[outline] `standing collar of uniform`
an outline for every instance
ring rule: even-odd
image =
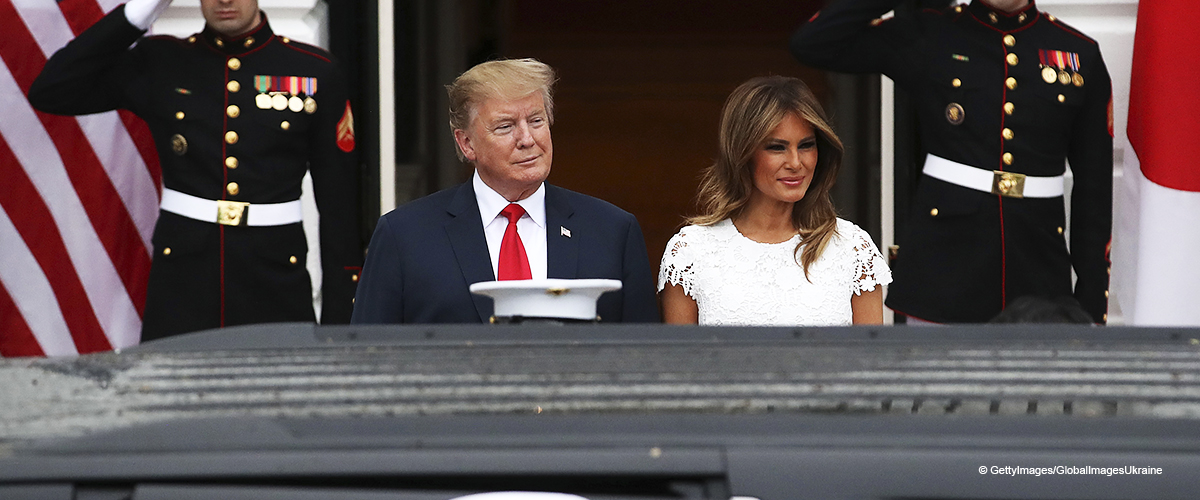
[[[483,182],[477,170],[473,176],[472,182],[483,225],[486,226],[497,217],[500,213],[510,202],[497,192]],[[533,221],[540,227],[546,228],[546,211],[545,207],[546,185],[543,181],[534,193],[524,199],[515,202],[522,207]]]
[[[1012,13],[1007,13],[991,7],[982,0],[972,0],[967,9],[980,23],[1002,32],[1014,31],[1028,26],[1035,22],[1039,16],[1034,0],[1029,0],[1029,4],[1019,10]]]
[[[203,31],[199,34],[204,43],[214,50],[227,55],[237,55],[254,50],[268,43],[274,35],[268,21],[267,14],[260,10],[261,22],[256,28],[244,34],[234,38],[225,37],[214,30],[206,24]]]

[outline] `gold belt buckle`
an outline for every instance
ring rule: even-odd
[[[218,210],[218,214],[217,223],[222,225],[235,226],[244,225],[246,219],[245,212],[250,203],[224,200],[217,200]]]
[[[1007,197],[1023,198],[1023,191],[1026,175],[1012,172],[994,171],[991,193]]]

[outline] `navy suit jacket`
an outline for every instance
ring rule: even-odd
[[[469,293],[471,283],[495,280],[482,223],[471,181],[403,205],[381,217],[374,232],[356,293],[352,323],[486,323],[493,314],[492,299]],[[623,290],[603,294],[597,305],[597,312],[603,322],[658,322],[659,314],[643,234],[634,216],[605,201],[546,184],[547,250],[547,277],[552,278],[588,279],[597,278],[622,280]]]

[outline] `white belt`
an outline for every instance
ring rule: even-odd
[[[1021,198],[1050,198],[1064,196],[1064,176],[1039,177],[1010,172],[990,171],[955,162],[930,154],[926,158],[922,173],[932,177],[964,187],[1008,197]]]
[[[275,226],[301,222],[303,213],[301,200],[294,200],[289,202],[269,204],[254,204],[233,201],[204,199],[173,190],[164,187],[160,207],[161,209],[182,216],[206,222],[235,226],[241,225],[252,226]]]

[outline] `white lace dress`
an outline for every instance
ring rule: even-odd
[[[849,325],[852,321],[851,296],[891,282],[891,273],[882,256],[866,232],[854,223],[838,218],[837,233],[831,240],[822,255],[811,265],[808,280],[794,253],[800,235],[781,243],[759,243],[743,236],[729,219],[707,226],[690,225],[683,228],[669,241],[661,262],[658,283],[659,292],[667,283],[682,287],[684,292],[697,302],[700,325]]]

